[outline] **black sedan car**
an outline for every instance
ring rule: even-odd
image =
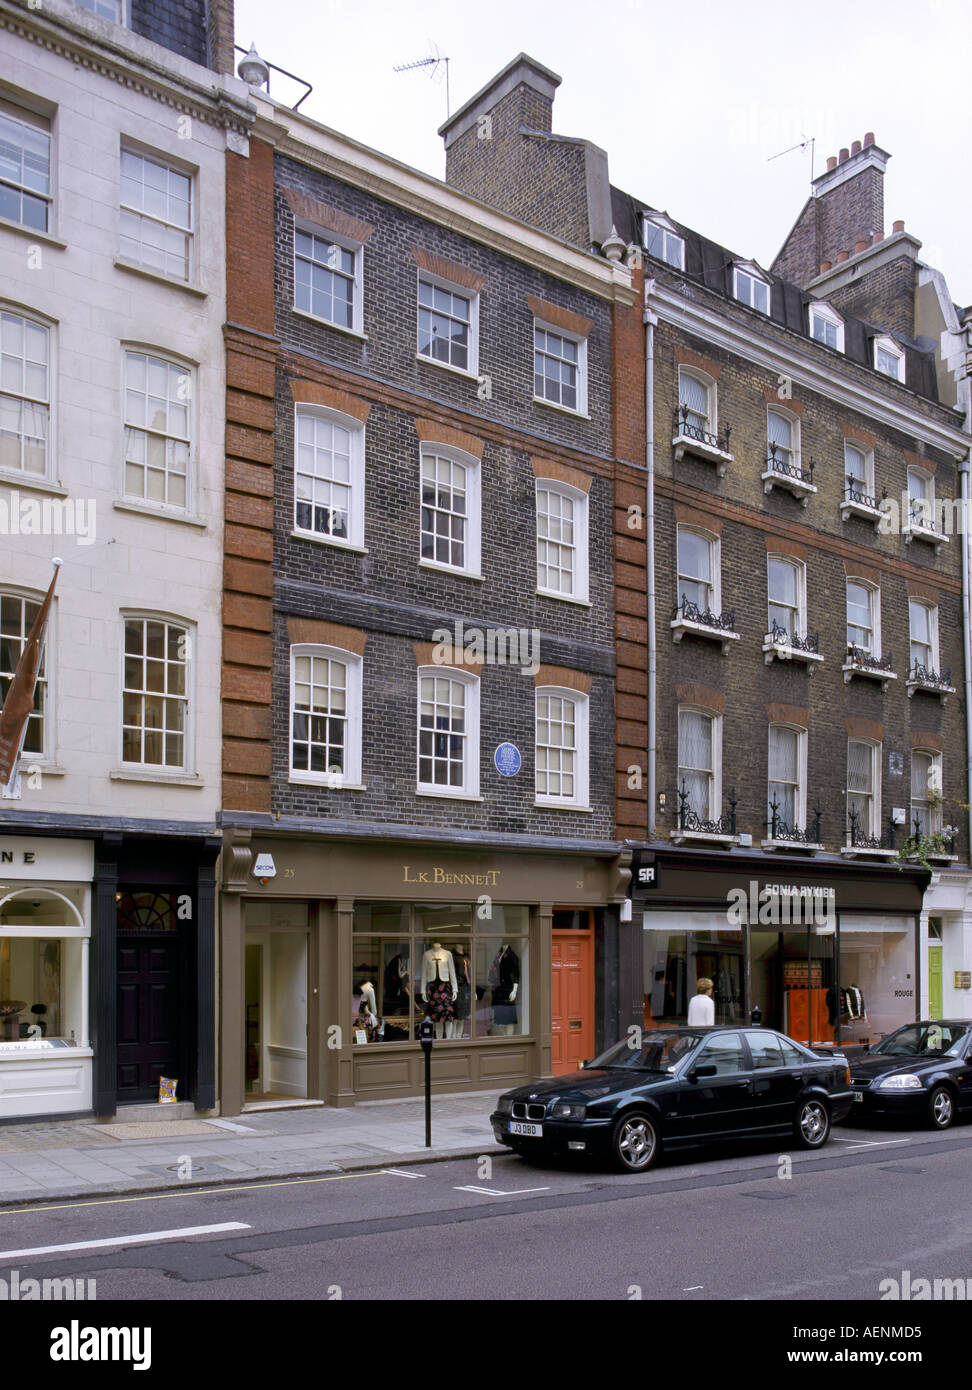
[[[851,1063],[854,1098],[853,1114],[863,1119],[899,1117],[925,1121],[935,1129],[948,1129],[959,1110],[972,1108],[972,1025],[967,1021],[932,1020],[908,1024],[891,1033]]]
[[[801,1147],[815,1150],[827,1142],[832,1121],[841,1120],[853,1104],[847,1060],[840,1051],[821,1055],[768,1028],[719,1027],[658,1028],[617,1044],[578,1072],[528,1084],[502,1095],[490,1120],[497,1140],[526,1157],[580,1153],[609,1158],[623,1171],[644,1172],[653,1165],[662,1150],[734,1139],[778,1135],[792,1136]]]

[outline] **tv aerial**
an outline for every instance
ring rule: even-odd
[[[432,80],[436,79],[440,67],[444,67],[447,113],[447,119],[450,113],[449,72],[449,58],[441,56],[437,45],[430,42],[430,55],[422,59],[408,63],[394,66],[393,71],[400,73],[425,68],[429,69],[429,75]]]
[[[814,174],[814,157],[815,137],[809,137],[802,135],[801,142],[792,146],[787,149],[767,158],[766,162],[770,162],[792,152],[798,150],[805,151],[809,146],[810,152],[811,176],[811,183],[813,182]]]

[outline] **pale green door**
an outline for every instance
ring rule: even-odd
[[[929,1017],[933,1019],[941,1018],[943,1009],[942,972],[942,946],[929,943],[928,950]]]

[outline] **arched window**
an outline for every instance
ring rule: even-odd
[[[418,672],[417,785],[420,793],[462,797],[479,797],[479,676],[454,668],[440,665],[420,668]]]
[[[536,717],[536,751],[535,784],[537,803],[586,808],[589,802],[588,739],[589,696],[572,689],[548,686],[538,686],[535,695]]]
[[[296,644],[291,647],[290,780],[314,783],[334,788],[359,787],[361,782],[362,658],[356,654],[339,648],[307,644]]]

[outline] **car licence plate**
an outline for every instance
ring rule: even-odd
[[[855,1090],[852,1092],[853,1098],[853,1102],[862,1102],[864,1098],[863,1092],[859,1090]]]
[[[542,1137],[542,1125],[538,1123],[529,1123],[517,1121],[510,1121],[508,1130],[509,1134],[528,1137]]]

